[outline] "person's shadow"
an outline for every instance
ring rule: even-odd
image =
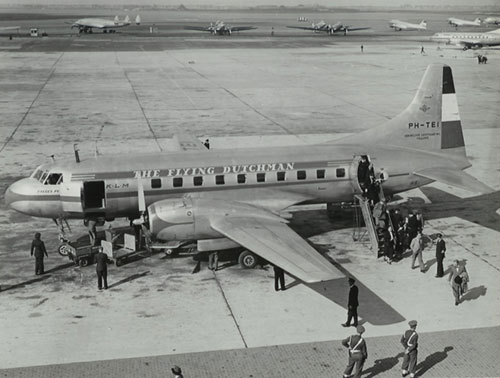
[[[433,367],[448,357],[448,352],[452,351],[454,348],[450,346],[446,346],[443,351],[436,352],[426,357],[425,360],[419,363],[416,368],[416,376],[420,377]]]
[[[404,356],[403,351],[397,355],[393,357],[388,357],[383,359],[379,359],[374,361],[374,365],[367,369],[363,371],[363,375],[368,374],[365,378],[370,378],[378,376],[378,375],[390,370],[396,366],[399,362],[399,358]]]
[[[461,301],[469,301],[477,299],[481,296],[482,296],[486,295],[487,289],[484,285],[483,285],[476,287],[469,290],[462,296]]]

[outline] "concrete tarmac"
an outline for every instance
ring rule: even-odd
[[[330,132],[336,137],[370,128],[399,113],[411,100],[428,63],[446,63],[452,67],[468,153],[474,166],[467,171],[493,188],[500,189],[499,154],[499,50],[488,49],[489,64],[477,65],[476,52],[444,48],[407,37],[401,40],[393,36],[364,40],[364,53],[360,53],[360,40],[325,39],[310,46],[282,38],[271,48],[267,39],[232,38],[217,48],[187,47],[181,38],[167,43],[178,48],[163,50],[162,41],[152,48],[135,37],[122,38],[127,49],[101,40],[59,38],[18,43],[19,49],[4,48],[9,41],[0,41],[0,82],[2,123],[0,129],[0,193],[16,179],[29,175],[39,163],[73,158],[73,143],[77,143],[82,156],[89,159],[96,153],[120,153],[169,150],[175,132],[188,132],[202,139],[210,137],[212,149],[252,146],[292,145],[322,141]],[[97,292],[94,267],[77,268],[55,252],[57,231],[51,220],[27,217],[9,210],[0,202],[0,335],[0,367],[4,376],[30,376],[42,372],[51,376],[111,376],[113,368],[123,376],[164,376],[176,360],[192,376],[248,376],[257,372],[243,367],[262,364],[261,376],[281,377],[293,359],[301,367],[298,376],[310,366],[317,376],[340,375],[344,364],[327,362],[328,356],[344,358],[338,342],[353,331],[339,326],[346,317],[347,280],[305,286],[288,277],[289,290],[274,293],[271,270],[242,270],[227,257],[223,269],[213,274],[202,261],[201,272],[192,274],[197,262],[190,257],[168,259],[156,254],[109,270],[109,291]],[[372,256],[367,239],[354,228],[353,214],[347,212],[341,220],[329,221],[320,206],[295,208],[292,227],[359,282],[361,305],[359,311],[373,350],[384,345],[368,362],[396,356],[401,351],[393,346],[411,318],[417,318],[422,335],[421,360],[441,350],[449,357],[424,364],[426,376],[493,376],[497,373],[484,360],[484,350],[498,348],[498,338],[487,338],[499,332],[500,276],[498,193],[478,197],[437,184],[403,195],[408,199],[405,207],[422,209],[427,220],[424,232],[431,236],[442,231],[448,244],[446,264],[457,258],[466,260],[471,279],[470,292],[460,306],[456,307],[447,280],[434,278],[435,263],[431,245],[424,254],[428,272],[411,271],[408,258],[390,266]],[[45,276],[37,277],[28,251],[33,232],[40,231],[49,249]],[[400,360],[384,371],[377,367],[378,376],[395,376]],[[305,350],[321,349],[321,359],[309,358]],[[74,235],[86,233],[80,222],[72,222]],[[226,372],[219,367],[230,356],[234,362]],[[459,361],[469,357],[468,371]],[[158,361],[151,372],[145,362]],[[89,365],[85,361],[115,360]],[[25,368],[45,364],[45,369]],[[84,51],[78,51],[78,43],[85,45]],[[419,54],[423,43],[426,53]]]

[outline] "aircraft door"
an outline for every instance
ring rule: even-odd
[[[354,194],[361,194],[363,191],[362,186],[364,182],[364,179],[358,175],[360,171],[362,172],[364,167],[360,169],[361,160],[362,162],[361,155],[356,155],[353,160],[350,166],[349,171],[349,176],[351,185],[353,189]],[[363,164],[365,164],[364,161]]]
[[[82,181],[73,182],[69,182],[62,182],[59,186],[60,199],[62,206],[63,211],[69,213],[83,213],[82,202]]]
[[[83,208],[85,212],[92,211],[101,211],[106,208],[105,181],[88,181],[83,183],[83,189],[82,196]]]

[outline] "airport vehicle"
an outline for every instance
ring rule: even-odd
[[[388,196],[437,181],[479,193],[492,192],[490,188],[463,171],[472,165],[467,158],[451,67],[434,63],[427,68],[414,99],[403,112],[381,125],[357,134],[311,146],[207,150],[196,137],[191,143],[179,143],[179,150],[152,154],[118,154],[80,161],[59,161],[39,166],[30,177],[14,182],[5,192],[5,201],[11,209],[34,216],[52,218],[60,224],[65,219],[81,219],[102,222],[125,216],[144,226],[155,239],[168,241],[197,240],[197,251],[221,250],[242,246],[251,253],[281,267],[292,275],[306,282],[315,282],[343,277],[342,273],[285,224],[291,215],[287,210],[290,206],[308,203],[334,203],[349,202],[362,191],[357,174],[361,155],[367,155],[374,166],[374,173],[384,181],[384,191]]]
[[[496,25],[500,25],[500,17],[488,17],[483,20],[483,22],[484,24],[491,25],[491,24]]]
[[[423,20],[418,24],[411,23],[403,21],[397,20],[392,20],[390,21],[389,22],[389,26],[397,31],[403,31],[422,30],[426,30],[427,28],[427,24],[425,20]]]
[[[460,46],[464,51],[470,49],[476,49],[484,47],[499,46],[500,44],[500,29],[487,32],[449,32],[435,33],[431,38],[432,41]]]
[[[93,33],[93,29],[99,29],[103,31],[103,33],[113,33],[117,30],[114,29],[125,27],[131,24],[128,14],[121,22],[117,15],[114,20],[103,19],[99,18],[88,18],[80,19],[72,23],[71,24],[71,28],[78,28],[80,33]],[[140,25],[141,21],[140,15],[137,15],[135,21],[135,25]]]
[[[210,26],[206,27],[190,26],[185,26],[184,29],[189,30],[202,31],[209,32],[213,35],[230,35],[234,32],[257,29],[256,27],[252,26],[233,26],[225,24],[223,21],[218,20],[218,21],[210,23]]]
[[[286,26],[289,28],[299,29],[306,30],[310,30],[316,32],[324,32],[332,35],[338,32],[343,32],[345,36],[349,31],[366,30],[371,28],[369,27],[361,27],[353,28],[347,25],[343,25],[340,21],[334,24],[327,24],[323,21],[318,22],[317,24],[313,23],[310,27],[298,26]]]
[[[474,21],[466,20],[455,18],[451,17],[453,18],[448,18],[448,23],[455,26],[456,28],[459,26],[481,26],[481,20],[480,18],[476,18]]]

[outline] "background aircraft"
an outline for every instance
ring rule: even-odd
[[[3,31],[10,31],[15,30],[19,31],[20,27],[21,26],[7,26],[5,27],[0,27],[0,32]]]
[[[384,193],[388,196],[437,181],[474,192],[489,193],[491,189],[462,170],[472,166],[467,158],[451,68],[434,63],[427,68],[413,101],[404,111],[381,125],[353,135],[320,144],[270,148],[262,147],[208,150],[196,139],[190,144],[183,138],[183,144],[189,147],[185,150],[151,154],[126,154],[103,156],[78,162],[55,162],[38,167],[31,176],[13,183],[5,192],[5,202],[13,209],[22,213],[61,221],[65,219],[83,219],[90,223],[103,223],[119,217],[134,219],[144,226],[152,238],[170,241],[196,240],[198,251],[219,250],[241,246],[247,250],[244,256],[257,261],[256,255],[276,265],[304,282],[316,282],[343,277],[339,271],[287,225],[291,214],[286,211],[291,206],[307,203],[352,202],[362,191],[358,170],[362,153],[375,165],[374,175],[385,176]],[[367,202],[360,198],[360,204],[368,209]]]
[[[390,21],[389,22],[389,26],[397,31],[421,30],[425,30],[427,29],[427,25],[425,20],[422,20],[419,24],[415,24],[398,20],[392,20]]]
[[[479,18],[477,18],[473,21],[466,20],[455,18],[451,17],[453,18],[448,18],[448,23],[455,26],[455,27],[462,26],[481,26],[481,19]]]
[[[211,23],[210,26],[206,27],[189,26],[185,26],[184,29],[188,30],[192,30],[209,32],[214,35],[230,35],[234,32],[257,29],[256,27],[252,26],[233,26],[227,25],[222,21],[219,20],[214,23]]]
[[[488,17],[483,20],[484,25],[485,24],[487,24],[500,25],[500,17]]]
[[[130,20],[128,14],[123,21],[120,21],[117,15],[114,20],[103,19],[97,18],[88,18],[80,19],[76,21],[72,24],[71,28],[78,28],[80,33],[92,33],[94,28],[103,30],[103,34],[109,32],[111,33],[115,31],[115,29],[125,27],[131,25]],[[137,15],[135,21],[136,25],[140,25],[141,21],[140,15]]]
[[[301,29],[306,30],[311,30],[315,32],[325,32],[331,35],[337,32],[343,32],[345,36],[349,31],[363,30],[370,29],[370,27],[365,27],[353,28],[347,25],[343,25],[340,21],[334,24],[327,24],[323,21],[318,22],[317,24],[313,23],[310,27],[298,26],[286,26],[289,28]]]
[[[443,32],[434,34],[431,38],[432,41],[456,45],[462,47],[464,50],[473,49],[491,46],[500,46],[500,29],[487,32]]]

